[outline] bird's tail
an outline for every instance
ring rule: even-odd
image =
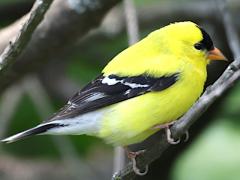
[[[42,134],[51,129],[54,128],[61,126],[62,126],[61,124],[57,123],[51,123],[49,124],[41,124],[35,127],[19,133],[11,136],[2,140],[1,141],[1,142],[10,143],[23,139],[30,136],[35,135]]]

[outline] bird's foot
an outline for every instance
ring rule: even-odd
[[[156,125],[152,128],[155,129],[165,129],[166,134],[168,143],[171,144],[175,145],[176,144],[180,143],[180,139],[176,140],[172,138],[170,128],[170,126],[174,124],[175,122],[176,121],[171,121],[173,122],[162,124]],[[186,137],[188,137],[187,135]]]
[[[133,171],[138,175],[143,176],[147,174],[148,170],[148,166],[147,164],[143,172],[137,167],[136,157],[144,153],[146,151],[144,150],[140,150],[135,152],[131,151],[126,147],[123,148],[126,150],[127,156],[132,162],[133,166]]]

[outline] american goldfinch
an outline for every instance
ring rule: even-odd
[[[176,120],[181,116],[189,109],[202,93],[205,81],[207,76],[206,67],[210,60],[222,60],[226,59],[220,51],[214,47],[213,43],[209,35],[200,27],[192,22],[179,22],[171,24],[153,32],[139,42],[121,52],[109,62],[100,75],[73,96],[64,107],[47,120],[35,127],[2,140],[2,142],[10,143],[24,138],[30,136],[39,134],[64,135],[79,135],[84,134],[96,136],[115,146],[124,146],[140,142],[159,130],[159,128]]]

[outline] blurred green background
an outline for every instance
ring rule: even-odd
[[[174,163],[171,169],[171,180],[236,180],[240,179],[240,118],[240,84],[236,84],[218,103],[217,108],[211,120],[201,133],[181,154]],[[64,64],[66,77],[81,87],[90,81],[100,73],[102,69],[112,57],[128,46],[128,39],[124,28],[117,33],[108,35],[102,35],[94,34],[78,43],[64,58]],[[38,136],[8,145],[1,145],[1,157],[5,155],[11,156],[22,159],[37,161],[42,159],[57,162],[62,162],[62,155],[51,136]],[[105,144],[100,140],[92,137],[84,136],[69,136],[71,142],[79,157],[85,161],[98,160],[99,157],[95,158],[93,157],[104,155],[110,163],[105,165],[108,173],[112,171],[111,160],[112,162],[112,147]],[[16,110],[11,118],[4,136],[10,135],[38,124],[42,120],[31,98],[26,92],[21,98]],[[221,38],[221,34],[224,30],[216,33],[212,23],[209,19],[199,19],[198,23],[210,30],[211,35],[215,37],[217,43],[220,49],[227,54],[227,57],[231,57],[225,37]],[[166,19],[164,22],[158,21],[146,22],[140,23],[141,38],[153,30],[169,23],[177,20],[177,17],[171,18],[171,12],[168,17],[163,17]],[[142,14],[145,7],[158,6],[162,5],[167,7],[176,6],[176,1],[142,0],[135,0],[135,4]],[[15,7],[12,5],[22,5],[27,10],[31,5],[33,1],[29,0],[0,0],[0,7]],[[66,98],[60,98],[46,88],[51,105],[56,112],[66,102]],[[20,13],[0,17],[0,27],[4,27],[14,21]],[[221,73],[217,70],[218,65],[211,67],[212,73],[210,83]],[[180,1],[187,5],[196,3],[194,1],[186,0]],[[196,21],[196,17],[184,17],[179,17],[180,21],[184,18],[189,21],[192,18]],[[159,169],[159,176],[154,179],[161,179],[161,169]],[[57,59],[50,67],[58,64]],[[219,20],[216,16],[216,24],[219,24]],[[102,177],[111,177],[111,173]],[[94,151],[100,150],[100,155]],[[233,13],[240,13],[233,9]],[[0,165],[0,178],[2,169]],[[98,173],[96,166],[94,172]],[[231,6],[232,1],[228,2]],[[122,9],[121,5],[118,9]],[[191,133],[195,133],[190,131],[190,139]],[[209,3],[209,0],[204,3]],[[208,122],[208,119],[203,120]]]

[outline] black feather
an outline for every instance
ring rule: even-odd
[[[200,42],[204,47],[205,49],[209,51],[214,49],[214,45],[212,40],[210,36],[203,28],[199,27],[199,28],[201,31],[203,38]]]
[[[111,84],[103,83],[105,77],[102,75],[98,77],[73,96],[69,101],[67,105],[66,105],[58,112],[48,119],[48,121],[51,121],[59,119],[65,119],[72,118],[81,114],[89,112],[105,107],[109,105],[129,99],[153,91],[161,91],[175,84],[179,77],[180,73],[175,73],[170,75],[159,77],[152,77],[145,74],[137,76],[131,77],[122,77],[115,75],[111,75],[107,77],[111,80],[114,80],[116,83]]]
[[[1,142],[10,143],[29,137],[29,136],[41,134],[53,128],[65,126],[65,125],[60,124],[56,123],[52,123],[50,124],[43,124],[38,126],[25,131],[9,137],[5,139],[1,140]]]

